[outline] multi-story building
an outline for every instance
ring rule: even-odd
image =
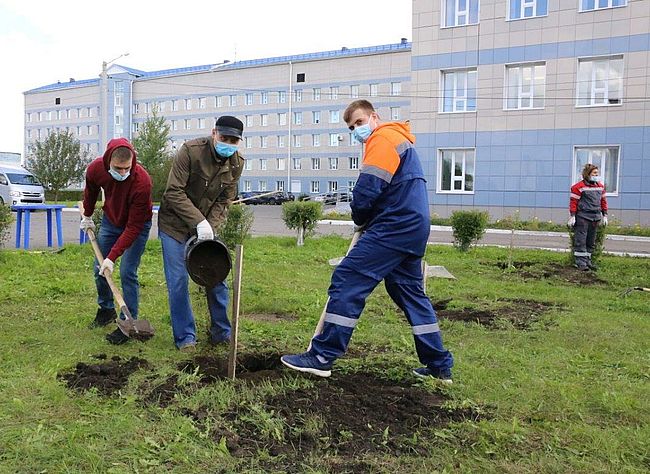
[[[580,178],[580,171],[587,162],[598,164],[605,179],[611,216],[625,223],[650,224],[650,23],[650,0],[413,0],[412,89],[414,97],[411,101],[412,122],[429,181],[434,212],[444,216],[457,209],[476,208],[486,209],[494,219],[520,211],[522,218],[562,221],[568,217],[569,187]]]
[[[170,149],[175,149],[186,140],[199,136],[209,135],[217,117],[224,114],[238,116],[245,124],[244,139],[240,149],[247,162],[240,183],[240,190],[290,190],[295,193],[314,194],[345,190],[354,187],[360,165],[361,145],[354,140],[342,118],[345,107],[354,98],[371,98],[384,118],[403,121],[409,117],[410,51],[411,45],[404,38],[400,43],[366,48],[344,48],[340,50],[149,72],[115,65],[104,67],[99,79],[52,84],[25,92],[25,129],[26,154],[30,144],[56,129],[69,129],[92,153],[101,154],[109,138],[122,136],[134,139],[141,125],[154,110],[165,118],[170,127]]]

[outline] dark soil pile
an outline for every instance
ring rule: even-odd
[[[253,381],[261,379],[272,379],[281,377],[281,373],[277,369],[282,367],[280,360],[281,353],[264,353],[260,354],[242,354],[238,356],[235,374],[237,379]],[[183,372],[190,373],[196,373],[200,376],[201,383],[206,384],[227,378],[228,370],[226,358],[218,358],[200,355],[191,360],[182,362],[177,368]]]
[[[453,309],[441,309],[437,311],[437,316],[441,319],[476,323],[483,326],[493,329],[498,329],[500,320],[505,320],[510,322],[516,329],[525,330],[530,328],[532,324],[540,321],[542,316],[551,309],[556,308],[556,306],[550,303],[521,299],[505,299],[500,301],[507,303],[498,307],[487,309],[475,309],[471,308]]]
[[[127,360],[123,360],[118,356],[114,356],[108,361],[96,364],[89,364],[82,362],[78,363],[73,371],[67,373],[59,374],[58,378],[65,380],[68,388],[81,392],[95,388],[101,395],[110,396],[121,389],[127,384],[129,376],[138,369],[148,366],[148,362],[142,358],[133,357]],[[105,360],[106,356],[102,354],[94,357],[101,360]]]
[[[571,265],[558,263],[548,263],[541,266],[534,266],[536,262],[527,262],[512,262],[516,271],[511,274],[527,280],[535,280],[553,278],[569,283],[579,285],[600,285],[608,283],[597,276],[594,272],[588,271],[587,272],[579,270]],[[503,270],[508,268],[507,263],[500,262],[495,265]]]

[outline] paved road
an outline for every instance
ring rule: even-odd
[[[252,231],[253,236],[269,235],[280,236],[294,236],[295,232],[286,228],[281,218],[281,206],[250,206],[254,209],[255,219]],[[535,232],[518,231],[514,236],[513,241],[514,246],[522,248],[542,248],[560,251],[568,251],[568,237],[566,233]],[[605,243],[605,251],[617,254],[627,254],[645,257],[650,257],[650,238],[645,237],[628,237],[609,235]],[[30,239],[30,249],[36,249],[47,248],[45,212],[32,213]],[[65,209],[62,214],[64,243],[79,243],[79,218],[76,209]],[[320,223],[316,233],[320,235],[335,234],[346,236],[352,236],[351,222],[325,220]],[[510,231],[494,230],[488,230],[480,243],[484,245],[490,245],[509,246],[512,238]],[[433,226],[429,239],[430,243],[445,244],[451,244],[453,240],[451,228],[442,226]],[[15,223],[11,230],[9,238],[5,243],[5,248],[15,248]],[[155,215],[150,238],[157,238],[157,219]],[[54,242],[56,246],[56,232],[53,232]]]

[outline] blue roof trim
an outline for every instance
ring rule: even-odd
[[[211,71],[213,67],[218,66],[218,69],[233,69],[275,64],[289,62],[294,62],[343,57],[374,54],[395,51],[406,51],[411,49],[412,42],[401,42],[392,44],[355,48],[349,48],[312,53],[247,60],[223,64],[214,64],[168,69],[148,72],[122,66],[121,67],[133,74],[139,76],[136,80],[144,80],[161,76]],[[100,79],[89,79],[76,81],[52,84],[29,90],[24,93],[39,92],[73,87],[98,84]]]

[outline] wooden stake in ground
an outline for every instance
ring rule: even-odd
[[[243,260],[243,245],[237,245],[235,249],[235,261],[233,279],[233,291],[232,314],[232,321],[230,345],[230,350],[228,362],[228,377],[233,380],[235,379],[237,350],[238,326],[238,322],[240,306],[240,300],[241,284]]]

